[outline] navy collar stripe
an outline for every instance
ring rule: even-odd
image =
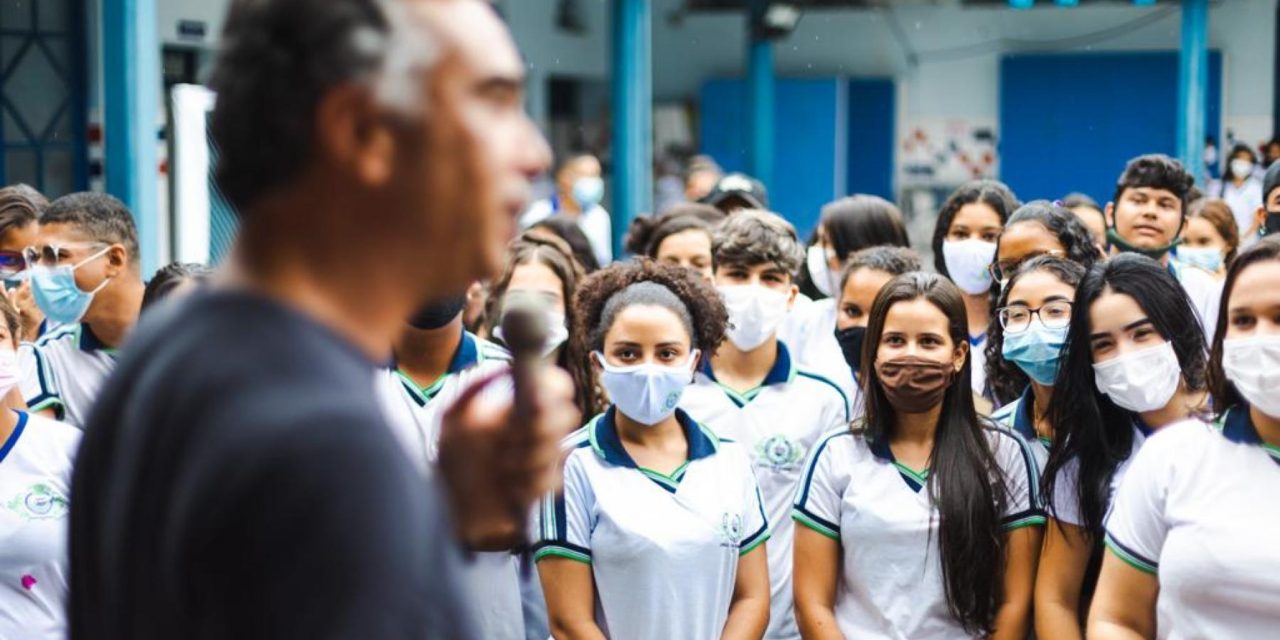
[[[607,462],[619,466],[638,469],[638,466],[626,451],[622,444],[616,428],[616,407],[611,406],[605,413],[596,418],[591,426],[598,454]],[[675,416],[682,427],[688,442],[688,460],[692,461],[711,456],[717,451],[719,443],[717,438],[682,410],[676,409]]]

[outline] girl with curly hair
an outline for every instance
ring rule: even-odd
[[[693,271],[643,260],[607,267],[584,280],[577,294],[573,314],[580,329],[572,338],[590,357],[613,404],[567,440],[563,492],[545,500],[540,512],[535,553],[553,635],[558,638],[760,638],[769,617],[769,582],[764,544],[769,528],[749,459],[742,445],[721,438],[677,407],[701,360],[715,352],[724,338],[728,314],[715,291]]]

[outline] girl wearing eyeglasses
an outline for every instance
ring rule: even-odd
[[[1206,403],[1206,348],[1197,315],[1183,288],[1164,266],[1139,254],[1122,254],[1091,268],[1077,287],[1072,315],[1047,417],[1055,431],[1044,476],[1049,518],[1036,585],[1036,632],[1040,638],[1082,638],[1083,622],[1093,591],[1102,552],[1103,521],[1115,491],[1134,456],[1154,430],[1202,413]]]
[[[1087,270],[1101,257],[1089,231],[1069,209],[1044,200],[1038,200],[1023,205],[1011,216],[997,243],[996,259],[991,266],[992,279],[998,284],[998,298],[993,307],[998,310],[1007,304],[1006,291],[1019,266],[1032,258],[1048,255],[1074,262]],[[1012,361],[1003,357],[1003,341],[999,339],[1002,329],[999,322],[993,322],[990,326],[985,347],[985,370],[991,397],[998,408],[1014,402],[1027,391],[1029,379],[1025,371]],[[1041,411],[1047,405],[1040,404]]]
[[[1030,444],[1039,470],[1046,464],[1053,431],[1047,415],[1062,349],[1071,320],[1076,288],[1086,270],[1074,262],[1051,256],[1040,256],[1023,263],[1009,279],[1001,294],[997,316],[991,332],[991,344],[995,346],[995,353],[988,361],[988,368],[1015,379],[1000,380],[1003,387],[1017,382],[1026,388],[1022,395],[993,414],[994,421],[1019,433]]]

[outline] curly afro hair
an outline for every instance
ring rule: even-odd
[[[577,353],[588,353],[603,350],[603,339],[608,327],[601,326],[607,303],[616,294],[635,284],[646,282],[658,284],[670,290],[685,306],[693,328],[692,342],[701,350],[704,359],[712,356],[724,340],[728,321],[728,313],[718,292],[697,273],[687,268],[659,263],[647,258],[640,258],[630,262],[614,264],[587,277],[578,288],[573,305],[576,324],[581,330],[575,332],[572,338],[578,345]]]

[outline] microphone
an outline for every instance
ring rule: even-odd
[[[516,298],[506,302],[501,323],[502,339],[512,356],[510,367],[514,390],[511,428],[517,432],[527,434],[533,429],[532,420],[536,407],[536,379],[542,364],[542,356],[549,329],[546,313],[532,300]],[[522,570],[527,576],[532,565],[527,527],[528,510],[521,504],[512,505],[514,521],[519,525],[519,543],[515,549],[520,553]]]

